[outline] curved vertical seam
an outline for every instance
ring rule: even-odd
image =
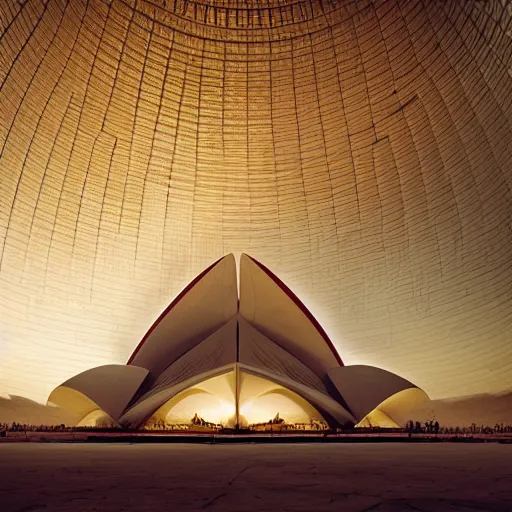
[[[177,146],[177,141],[179,134],[181,120],[182,104],[183,106],[186,85],[188,70],[188,60],[185,64],[181,86],[181,90],[176,115],[176,122],[173,145],[170,157],[169,174],[167,193],[164,216],[162,240],[162,247],[161,260],[163,265],[165,249],[165,241],[167,229],[167,222],[169,210],[169,201],[171,197],[171,187],[173,174],[173,170]],[[173,47],[174,45],[174,38],[173,40]]]
[[[157,111],[151,144],[150,153],[147,166],[146,166],[144,174],[142,199],[141,206],[141,211],[138,222],[137,231],[138,233],[140,231],[140,227],[142,214],[142,208],[144,201],[146,187],[148,174],[152,161],[156,138],[157,138],[158,126],[161,120],[163,101],[169,73],[171,53],[174,40],[169,41],[169,48],[167,54],[164,73],[161,86]],[[161,258],[160,264],[162,264],[162,260]],[[138,248],[137,244],[136,255]],[[162,244],[163,246],[163,239]]]
[[[23,12],[25,8],[28,4],[30,2],[24,1],[22,2],[17,2],[17,5],[20,7],[16,13],[11,19],[4,29],[0,34],[0,44],[6,35],[10,29],[12,25],[16,22],[19,16],[23,16]],[[0,20],[1,22],[1,17]]]
[[[61,206],[62,196],[68,175],[68,173],[76,144],[80,130],[80,125],[86,105],[90,84],[97,58],[103,39],[107,23],[108,23],[112,4],[108,6],[107,14],[102,29],[101,33],[98,39],[98,45],[94,54],[93,61],[91,65],[90,72],[87,80],[82,103],[80,110],[71,148],[69,157],[64,172],[64,179],[57,203],[56,213],[50,237],[48,256],[51,253],[53,244],[57,218],[58,218]],[[48,267],[48,261],[47,263],[45,273],[45,287],[46,287]],[[76,234],[76,225],[78,221],[78,214],[75,226],[75,236]],[[84,186],[87,178],[87,172],[84,181]],[[74,247],[74,238],[73,240],[73,249]],[[83,186],[82,188],[82,195],[83,193]]]
[[[102,122],[101,131],[105,131],[105,124],[107,120],[109,111],[111,106],[112,99],[114,95],[114,91],[116,88],[117,83],[119,74],[125,53],[125,50],[132,24],[134,19],[135,13],[135,9],[133,9],[123,39],[121,47],[118,58],[116,64],[116,69],[110,92]]]
[[[68,115],[70,105],[73,99],[73,94],[71,94],[66,106],[64,110],[64,114],[61,119],[56,133],[53,139],[49,154],[48,159],[45,165],[43,175],[36,200],[35,206],[32,212],[28,237],[29,241],[27,245],[23,256],[24,264],[24,272],[26,268],[26,258],[35,220],[36,214],[38,210],[38,205],[44,190],[46,183],[48,168],[52,160],[56,144],[60,137],[64,123]],[[0,270],[2,261],[0,259]]]
[[[194,231],[195,204],[196,190],[198,186],[199,158],[199,149],[200,127],[202,95],[204,68],[205,40],[202,41],[201,49],[200,70],[198,92],[197,115],[195,121],[195,147],[194,145],[195,159],[194,174],[192,194],[192,201],[190,229],[190,243],[191,249],[194,245]],[[192,255],[192,251],[189,251],[189,268],[193,268]]]
[[[98,227],[95,234],[95,241],[93,251],[93,269],[91,278],[90,299],[91,301],[94,290],[94,282],[96,274],[97,262],[98,248],[100,236],[101,228],[103,222],[103,218],[105,205],[105,198],[109,183],[115,151],[116,151],[118,141],[117,137],[111,136],[115,140],[110,154],[109,162],[107,171],[107,175],[105,184],[103,188],[103,192],[101,202],[100,214],[98,223]]]
[[[47,169],[52,158],[54,149],[61,132],[63,124],[68,112],[74,93],[71,93],[70,98],[64,110],[64,114],[60,121],[56,135],[53,139],[50,151],[44,169],[36,200],[35,206],[32,212],[28,237],[30,243],[35,218],[39,203],[47,176]],[[90,0],[86,0],[85,7],[71,48],[65,60],[64,64],[52,90],[44,109],[41,118],[43,117],[50,102],[57,88],[60,84],[61,79],[66,71],[69,62],[73,53],[83,27],[84,20],[87,15]],[[23,259],[26,260],[28,245],[27,243]],[[1,267],[1,260],[0,262],[0,269]]]
[[[275,131],[274,108],[274,104],[273,75],[272,71],[273,65],[273,46],[271,43],[269,46],[270,53],[269,64],[269,85],[270,107],[270,120],[271,128],[272,148],[274,167],[274,179],[276,194],[276,199],[277,219],[279,238],[279,256],[278,260],[281,264],[282,262],[283,240],[281,222],[281,217],[279,193],[279,180],[277,168],[277,159],[276,146]]]
[[[13,60],[6,75],[3,80],[0,84],[0,93],[9,78],[12,71],[15,67],[18,60],[21,55],[34,35],[37,29],[45,14],[49,4],[49,1],[44,2],[40,0],[44,7],[42,12],[38,18],[30,33],[28,37],[23,44],[21,48]],[[3,152],[3,147],[0,151],[0,157]],[[71,0],[67,0],[68,3]]]
[[[59,83],[61,73],[54,86],[43,108],[43,110],[37,121],[35,129],[24,157],[22,166],[16,184],[15,191],[4,237],[2,243],[2,247],[0,253],[0,272],[2,268],[3,257],[7,240],[11,227],[12,217],[19,198],[19,192],[20,186],[23,180],[24,173],[32,148],[32,146],[36,138],[36,134],[38,130],[47,108]],[[22,105],[35,77],[38,73],[40,67],[45,60],[61,26],[63,20],[69,3],[66,3],[66,7],[62,12],[62,16],[43,57],[38,64],[35,71],[30,80],[29,84],[24,93],[7,134],[3,148],[0,151],[0,158],[1,160],[3,150],[7,144],[11,131],[17,118],[17,114]],[[30,237],[32,227],[31,225],[25,249],[25,258]],[[37,202],[34,208],[37,208]]]
[[[62,13],[62,15],[57,25],[49,43],[37,65],[23,93],[15,112],[14,116],[13,116],[3,144],[0,150],[0,159],[1,159],[10,137],[12,129],[16,123],[20,111],[24,104],[24,101],[33,84],[35,78],[38,74],[42,64],[44,63],[51,47],[62,25],[62,22],[66,14],[69,4],[69,0],[67,0],[66,5]],[[8,74],[14,67],[16,62],[13,62],[10,67]],[[0,92],[2,91],[3,83],[0,87]],[[19,189],[16,186],[16,191]],[[45,6],[45,11],[46,9],[47,3]],[[7,77],[4,82],[5,84]]]
[[[130,141],[127,174],[123,190],[121,207],[119,228],[119,230],[125,213],[126,192],[130,176],[133,175],[132,170],[132,165],[133,155],[136,150],[136,146],[134,142],[139,118],[139,110],[142,88],[149,50],[152,40],[153,35],[154,21],[153,21],[149,35],[146,44],[143,63],[138,82],[136,101],[135,108],[133,115],[133,121],[130,139]],[[139,231],[137,231],[135,236],[136,236],[135,256],[133,264],[135,266],[137,262],[136,258],[137,254],[137,250],[139,243]]]
[[[294,43],[292,39],[291,44],[291,60],[292,83],[291,87],[293,92],[294,108],[295,127],[297,135],[297,143],[299,155],[299,168],[306,218],[309,246],[309,260],[308,264],[309,286],[313,283],[311,266],[312,262],[312,248],[311,225],[306,191],[305,176],[305,171],[302,152],[301,136],[298,115],[298,104],[297,102],[294,57]],[[296,204],[300,204],[297,200]]]
[[[317,65],[315,56],[315,52],[313,49],[313,43],[311,34],[309,34],[311,57],[313,64],[313,73],[315,81],[315,94],[318,110],[323,143],[322,148],[323,157],[328,175],[328,185],[330,194],[330,200],[332,211],[332,217],[334,222],[334,226],[336,238],[336,247],[337,267],[338,275],[341,269],[340,260],[341,251],[338,221],[336,211],[336,206],[334,196],[334,192],[331,173],[332,171],[326,148],[327,144],[325,130],[325,123],[320,100],[319,86],[318,82]],[[341,297],[339,287],[337,290],[337,302],[341,307]]]

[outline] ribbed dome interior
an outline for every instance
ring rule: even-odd
[[[0,7],[0,392],[43,400],[52,388],[80,371],[102,364],[125,362],[151,323],[186,283],[223,254],[245,252],[262,261],[301,297],[330,335],[346,363],[366,363],[386,368],[414,381],[434,398],[511,389],[512,385],[512,9],[509,1],[278,0],[2,0]]]

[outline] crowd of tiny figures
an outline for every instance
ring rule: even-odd
[[[373,426],[343,429],[331,429],[324,423],[314,420],[309,423],[302,423],[288,424],[282,420],[276,423],[273,419],[268,422],[251,425],[244,429],[248,431],[323,431],[331,434],[342,433],[403,433],[469,435],[474,434],[512,434],[512,425],[500,423],[492,426],[472,424],[471,426],[452,426],[448,427],[440,426],[437,421],[423,422],[409,420],[403,428],[386,428]],[[37,425],[12,422],[13,423],[0,423],[0,436],[5,436],[7,432],[62,432],[85,431],[119,431],[124,429],[117,427],[80,426],[52,425]],[[223,425],[199,421],[187,423],[167,423],[162,420],[144,426],[140,431],[189,431],[203,427],[218,431],[224,429]]]

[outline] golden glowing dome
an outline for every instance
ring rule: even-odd
[[[305,302],[343,354],[345,362],[382,366],[411,379],[435,398],[512,388],[512,9],[504,0],[466,2],[458,0],[237,0],[1,0],[0,5],[0,392],[42,400],[61,382],[86,369],[109,363],[124,364],[150,323],[191,278],[224,254],[248,252],[274,270]]]

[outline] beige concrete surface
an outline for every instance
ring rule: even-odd
[[[453,444],[433,445],[368,444],[318,445],[140,445],[34,444],[0,445],[0,511],[6,512],[73,511],[87,512],[126,511],[277,511],[378,511],[512,511],[512,446],[495,444],[461,445]]]

